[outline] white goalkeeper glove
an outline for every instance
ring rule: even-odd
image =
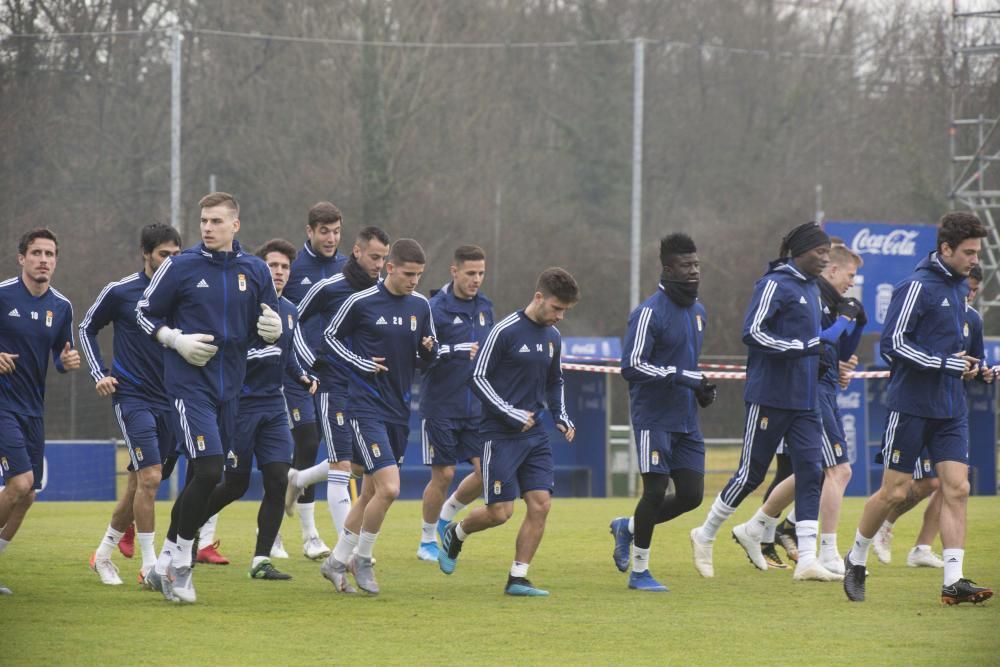
[[[257,321],[257,329],[258,335],[268,343],[272,344],[279,339],[282,333],[282,324],[280,316],[266,304],[262,303],[261,308],[262,312]]]
[[[209,344],[215,339],[211,334],[184,334],[178,329],[173,329],[166,327],[161,327],[157,333],[157,340],[164,345],[177,351],[184,360],[190,364],[201,367],[205,366],[218,350],[217,346]]]

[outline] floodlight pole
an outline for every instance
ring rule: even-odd
[[[180,212],[181,188],[181,75],[182,35],[180,28],[173,28],[171,36],[172,45],[171,72],[171,160],[170,215],[171,225],[183,235],[183,229]]]
[[[642,167],[643,145],[644,91],[644,38],[634,39],[633,123],[631,214],[630,273],[630,288],[629,297],[630,311],[639,304],[640,286],[641,235],[642,209]]]

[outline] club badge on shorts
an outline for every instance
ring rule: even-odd
[[[196,446],[198,451],[205,451],[206,447],[205,439],[203,435],[198,435],[196,439]]]
[[[51,327],[53,322],[53,311],[47,309],[46,314],[46,325],[47,327]]]
[[[142,451],[140,447],[136,447],[134,450],[136,459],[137,461],[141,462],[144,460],[144,456]]]
[[[240,273],[238,276],[238,288],[240,292],[245,292],[247,288],[246,278],[245,274]]]
[[[417,331],[417,319],[415,315],[411,315],[410,318],[410,328],[413,332]]]
[[[1,468],[5,471],[9,471],[9,465],[7,457],[0,457],[0,468]]]
[[[380,448],[378,444],[376,443],[372,443],[371,448],[373,454],[375,458],[379,458],[381,455]]]
[[[767,418],[766,416],[761,418],[759,427],[761,431],[766,431],[768,427],[768,416]]]
[[[493,486],[493,491],[494,495],[500,495],[502,490],[502,485],[501,481],[497,480],[495,480]]]
[[[301,417],[300,410],[297,408],[293,408],[292,413],[292,417],[295,422],[296,422],[300,421]]]
[[[891,460],[893,464],[897,464],[899,463],[900,455],[900,450],[897,449],[892,452]]]
[[[336,421],[339,427],[340,426],[344,426],[344,416],[342,412],[336,412]]]
[[[841,446],[840,443],[835,443],[834,446],[834,450],[837,457],[842,457],[843,455],[843,451]]]
[[[655,466],[659,464],[659,452],[655,451],[654,450],[651,454],[651,464]]]

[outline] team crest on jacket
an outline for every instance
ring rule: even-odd
[[[53,318],[53,311],[47,309],[46,314],[46,324],[47,328],[52,326]]]
[[[289,313],[287,317],[288,321],[288,329],[290,330],[294,329],[293,316]]]
[[[500,480],[496,480],[493,485],[493,489],[494,495],[500,495],[502,490],[502,483]]]
[[[244,292],[246,291],[247,286],[245,274],[240,273],[238,276],[238,287],[239,291]]]
[[[485,313],[480,311],[479,316],[479,322],[480,326],[485,326]]]
[[[965,322],[963,328],[963,335],[964,337],[968,337],[970,332],[969,330],[969,326],[968,322]]]
[[[344,417],[343,412],[336,412],[336,419],[338,426],[344,426]]]
[[[766,416],[761,418],[759,427],[761,431],[766,431],[768,426],[768,416],[767,418]]]
[[[698,333],[703,331],[703,322],[702,318],[700,314],[696,315],[696,321]]]
[[[554,344],[551,340],[548,345],[549,349],[549,355],[550,359],[554,358]]]
[[[417,331],[417,319],[415,315],[411,315],[410,318],[410,328],[413,332]]]
[[[379,458],[381,454],[379,445],[376,443],[372,443],[371,448],[374,457]]]

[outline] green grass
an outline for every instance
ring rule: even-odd
[[[658,530],[653,541],[652,571],[673,590],[666,594],[637,593],[626,589],[626,578],[612,566],[608,520],[631,510],[634,502],[624,499],[556,499],[546,535],[529,576],[552,593],[548,599],[513,599],[501,594],[523,505],[509,525],[470,538],[454,575],[446,578],[435,565],[415,560],[420,505],[401,501],[392,510],[376,548],[381,596],[339,596],[297,549],[297,520],[282,531],[293,558],[277,564],[296,578],[289,582],[248,581],[246,574],[254,533],[255,504],[238,502],[223,513],[218,530],[223,552],[235,562],[228,566],[198,566],[195,577],[199,599],[195,606],[172,605],[134,584],[139,563],[116,556],[126,586],[102,587],[86,562],[101,536],[112,507],[111,503],[37,503],[20,534],[0,560],[0,579],[14,590],[14,596],[0,598],[0,664],[113,664],[124,663],[269,664],[366,663],[451,664],[776,664],[781,663],[910,664],[915,663],[996,664],[1000,640],[1000,600],[945,609],[939,605],[940,570],[906,568],[905,555],[919,527],[919,510],[897,524],[893,564],[884,567],[872,555],[868,602],[848,604],[838,583],[793,582],[789,571],[755,572],[737,546],[721,535],[716,545],[715,579],[701,579],[691,566],[687,532],[703,518],[707,505]],[[971,499],[966,574],[983,583],[1000,584],[1000,498]],[[861,499],[848,499],[842,520],[841,543],[846,546],[861,510]],[[318,507],[317,517],[324,536],[333,543],[327,514]],[[745,521],[759,501],[751,498],[734,518]]]

